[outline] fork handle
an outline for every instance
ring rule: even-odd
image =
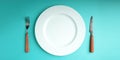
[[[94,37],[92,33],[90,35],[90,51],[91,53],[94,52]]]
[[[25,39],[25,51],[26,53],[29,52],[29,44],[28,41],[29,43],[28,38],[28,32],[26,32]]]

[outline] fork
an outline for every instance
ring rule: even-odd
[[[26,28],[25,41],[25,51],[26,53],[29,52],[29,42],[28,39],[29,41],[28,36],[28,29],[30,25],[30,21],[29,17],[25,17],[26,24]]]

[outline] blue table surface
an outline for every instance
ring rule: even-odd
[[[115,60],[120,60],[120,0],[0,0],[0,60],[112,60],[117,59]],[[36,40],[35,37],[34,33],[35,23],[39,15],[47,8],[54,5],[65,5],[69,6],[73,8],[80,13],[83,18],[85,22],[86,28],[86,35],[84,41],[82,45],[77,51],[72,54],[66,56],[60,57],[51,55],[47,53],[42,49],[41,49]],[[89,53],[89,22],[90,16],[93,16],[94,18],[94,36],[95,42],[94,40],[95,48],[95,52],[93,53]],[[25,22],[24,18],[25,16],[29,16],[31,20],[29,32],[29,37],[30,51],[29,53],[25,53],[24,51],[25,39]]]

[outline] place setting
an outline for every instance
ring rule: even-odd
[[[54,5],[56,6],[52,6],[48,8],[40,14],[36,21],[34,30],[35,34],[35,38],[39,46],[46,52],[52,55],[57,56],[65,56],[73,53],[79,49],[82,45],[85,39],[87,29],[86,31],[86,28],[85,23],[81,15],[74,9],[68,6],[62,5]],[[28,53],[29,53],[30,46],[29,43],[29,32],[28,32],[30,25],[30,19],[29,17],[25,17],[26,25],[25,24],[26,29],[25,40],[25,52]],[[90,33],[90,39],[87,39],[90,41],[90,45],[88,46],[90,46],[89,50],[91,54],[92,53],[94,52],[94,45],[93,28],[93,16],[91,16],[90,19],[89,31]]]

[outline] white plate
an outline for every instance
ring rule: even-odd
[[[35,28],[35,35],[38,43],[41,47],[44,50],[49,53],[53,55],[60,56],[62,56],[70,54],[74,52],[80,47],[83,42],[85,35],[85,33],[86,31],[84,22],[82,18],[79,14],[78,12],[77,12],[73,9],[67,6],[60,5],[56,5],[56,6],[51,7],[45,10],[39,17],[36,23]]]

